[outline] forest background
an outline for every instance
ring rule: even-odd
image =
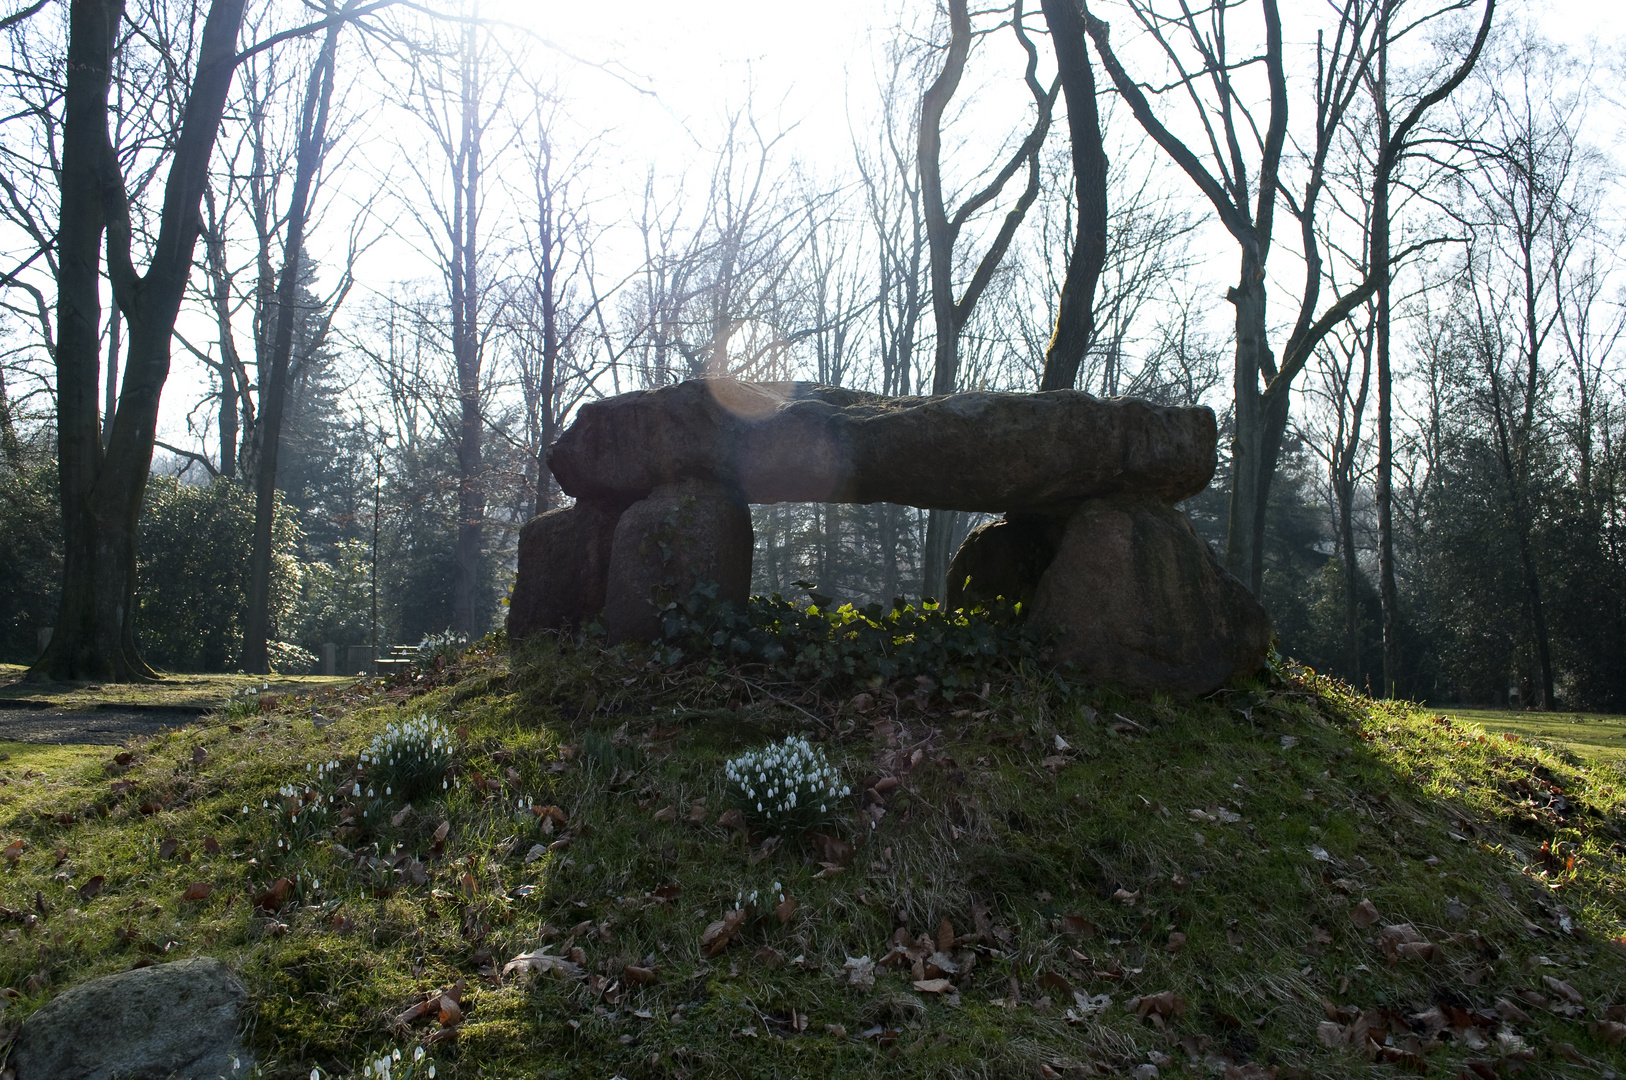
[[[584,400],[698,376],[812,380],[893,394],[1053,387],[1067,280],[1091,234],[1076,84],[1063,88],[1051,35],[1063,5],[976,10],[945,4],[837,5],[810,27],[724,3],[680,21],[654,4],[610,24],[530,4],[250,4],[200,199],[200,231],[173,336],[140,522],[130,634],[148,663],[181,670],[299,669],[326,643],[409,642],[448,629],[475,637],[501,623],[519,525],[563,501],[540,456]],[[1357,684],[1419,699],[1626,710],[1626,573],[1617,152],[1621,53],[1606,21],[1553,5],[1499,3],[1482,44],[1485,3],[1358,0],[1288,5],[1274,55],[1264,0],[1190,9],[1148,0],[1088,5],[1113,31],[1072,35],[1093,72],[1104,202],[1087,339],[1064,386],[1216,409],[1222,456],[1214,486],[1182,508],[1271,610],[1284,653]],[[59,266],[69,5],[44,1],[6,18],[1,81],[0,659],[31,663],[43,628],[58,624],[63,568]],[[940,594],[945,556],[979,519],[888,505],[755,507],[757,591],[793,594],[798,580],[852,602]],[[110,70],[109,145],[128,197],[128,242],[138,255],[160,256],[165,194],[215,3],[141,0],[122,5]],[[121,267],[104,265],[95,390],[104,418],[122,407],[136,334],[114,303]],[[1237,447],[1255,447],[1273,408],[1282,419],[1256,553],[1237,543]],[[1258,280],[1266,350],[1243,364],[1237,331],[1248,281]],[[1136,85],[1165,140],[1142,120],[1125,85]]]

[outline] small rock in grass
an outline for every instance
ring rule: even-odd
[[[108,1080],[113,1077],[146,1076],[210,1077],[233,1075],[233,1061],[238,1063],[237,1076],[253,1073],[253,1056],[240,1045],[238,1031],[246,994],[240,982],[226,966],[211,958],[192,958],[110,975],[71,987],[30,1016],[22,1027],[10,1059],[18,1080]]]

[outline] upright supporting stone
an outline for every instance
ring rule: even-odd
[[[1067,519],[1034,515],[1010,515],[978,527],[966,539],[950,563],[946,592],[947,605],[951,608],[989,602],[1000,596],[1013,603],[1030,604],[1042,576],[1053,560]]]
[[[1182,513],[1155,499],[1121,496],[1084,501],[1067,522],[1055,558],[1036,589],[1030,618],[1061,630],[1054,658],[1074,663],[1092,680],[1115,682],[1134,688],[1194,693],[1210,693],[1234,677],[1258,672],[1271,642],[1269,618],[1255,597],[1219,563]]]
[[[612,546],[619,514],[615,509],[591,500],[578,500],[573,506],[544,513],[530,520],[521,529],[518,544],[517,576],[510,600],[507,629],[510,641],[520,641],[542,630],[568,630],[592,619],[604,609]]]
[[[686,597],[701,583],[712,582],[717,585],[717,598],[743,605],[749,594],[753,538],[749,509],[736,493],[715,482],[692,479],[656,487],[648,497],[633,504],[621,516],[615,530],[604,609],[604,621],[609,641],[652,640],[660,633],[659,608],[670,599]]]

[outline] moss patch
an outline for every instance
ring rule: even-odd
[[[1625,1066],[1612,1024],[1624,1022],[1626,791],[1614,765],[1407,706],[1373,702],[1306,672],[1197,701],[1132,698],[1032,674],[949,694],[930,680],[899,681],[841,701],[704,662],[667,669],[640,651],[553,640],[512,657],[489,641],[437,678],[324,692],[316,727],[307,700],[238,721],[219,716],[112,753],[51,747],[52,761],[12,759],[0,797],[0,843],[22,842],[0,875],[0,985],[15,989],[7,1026],[78,980],[180,955],[215,954],[242,972],[256,1004],[253,1038],[271,1077],[358,1069],[366,1052],[432,1039],[443,1077],[1115,1076],[1154,1063],[1164,1072],[1340,1077],[1370,1070],[1580,1076]],[[855,789],[830,836],[770,840],[729,825],[723,761],[791,733],[816,741]],[[425,711],[458,733],[449,788],[407,809],[378,791],[346,794],[358,754],[384,726]],[[460,1023],[401,1019],[411,1007],[458,984]],[[767,905],[725,922],[739,895],[778,883],[793,906]],[[504,974],[506,961],[541,947],[566,974]]]

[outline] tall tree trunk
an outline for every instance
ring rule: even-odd
[[[1231,459],[1231,482],[1225,562],[1227,569],[1258,596],[1262,586],[1263,552],[1262,518],[1275,457],[1266,434],[1269,419],[1259,383],[1270,350],[1266,339],[1266,300],[1263,265],[1252,245],[1244,245],[1239,284],[1227,294],[1234,307],[1235,344],[1233,384],[1234,404],[1234,428]]]
[[[477,273],[478,194],[481,179],[477,26],[472,20],[465,28],[461,64],[461,138],[454,176],[454,232],[450,254],[452,261],[452,346],[457,374],[460,412],[457,450],[458,468],[458,516],[455,551],[453,613],[454,627],[471,638],[485,628],[475,605],[479,591],[485,494],[481,472],[483,420],[480,404],[480,357],[477,322],[480,304]]]
[[[107,366],[103,420],[103,444],[104,450],[111,435],[112,419],[116,411],[117,401],[118,372],[120,352],[121,324],[120,315],[115,305],[109,316]]]
[[[1341,463],[1334,485],[1338,516],[1339,543],[1341,556],[1341,575],[1344,598],[1346,643],[1349,678],[1352,685],[1358,684],[1362,672],[1359,632],[1359,571],[1354,542],[1352,505],[1354,492],[1350,464],[1346,461]]]
[[[1375,492],[1379,543],[1378,558],[1380,603],[1382,627],[1382,695],[1397,697],[1401,671],[1401,658],[1393,517],[1393,422],[1391,348],[1391,278],[1386,272],[1377,291],[1374,329],[1377,364],[1378,453]],[[1380,159],[1373,185],[1369,264],[1387,267],[1391,256],[1390,168],[1386,157]],[[1381,146],[1390,146],[1392,136],[1387,94],[1387,66],[1391,0],[1383,0],[1379,18],[1379,47],[1375,79],[1374,102]]]
[[[1076,383],[1078,369],[1094,335],[1093,297],[1106,256],[1108,207],[1106,184],[1107,164],[1099,122],[1094,78],[1085,44],[1085,22],[1075,0],[1040,0],[1051,35],[1066,103],[1075,182],[1076,229],[1058,304],[1056,326],[1047,350],[1039,390],[1044,391],[1072,388]]]
[[[949,0],[950,40],[942,70],[923,95],[917,143],[917,159],[930,261],[931,298],[936,332],[932,395],[951,394],[957,389],[958,343],[962,332],[1039,190],[1038,155],[1048,131],[1060,78],[1048,91],[1036,80],[1037,54],[1023,27],[1021,0],[1016,3],[1010,23],[1028,56],[1025,81],[1038,109],[1033,128],[992,182],[964,202],[950,220],[943,201],[940,153],[942,116],[962,77],[971,39],[967,0]],[[977,209],[993,200],[1024,162],[1028,170],[1028,185],[1006,216],[958,301],[953,294],[953,250],[961,227]],[[954,524],[944,511],[928,511],[922,586],[923,598],[937,592],[944,585],[953,542]]]
[[[155,676],[137,656],[133,635],[137,528],[154,442],[160,394],[168,373],[171,340],[200,229],[199,204],[235,64],[244,0],[216,0],[210,5],[165,188],[158,232],[147,273],[138,276],[132,261],[128,192],[108,135],[108,100],[112,57],[124,0],[76,0],[70,5],[61,169],[59,174],[57,400],[59,476],[63,515],[64,569],[58,623],[50,645],[31,670],[35,676],[126,682]],[[99,257],[104,234],[113,296],[130,327],[126,368],[104,454],[98,417],[100,300]]]
[[[250,556],[248,606],[245,619],[242,669],[257,673],[269,672],[270,592],[279,448],[295,325],[298,314],[298,283],[304,260],[303,246],[311,189],[327,147],[326,131],[333,86],[338,36],[343,24],[336,22],[329,26],[319,58],[309,77],[301,117],[294,186],[288,208],[283,260],[274,309],[276,316],[269,370],[262,368],[261,401],[258,426],[259,446],[255,476],[255,520]]]

